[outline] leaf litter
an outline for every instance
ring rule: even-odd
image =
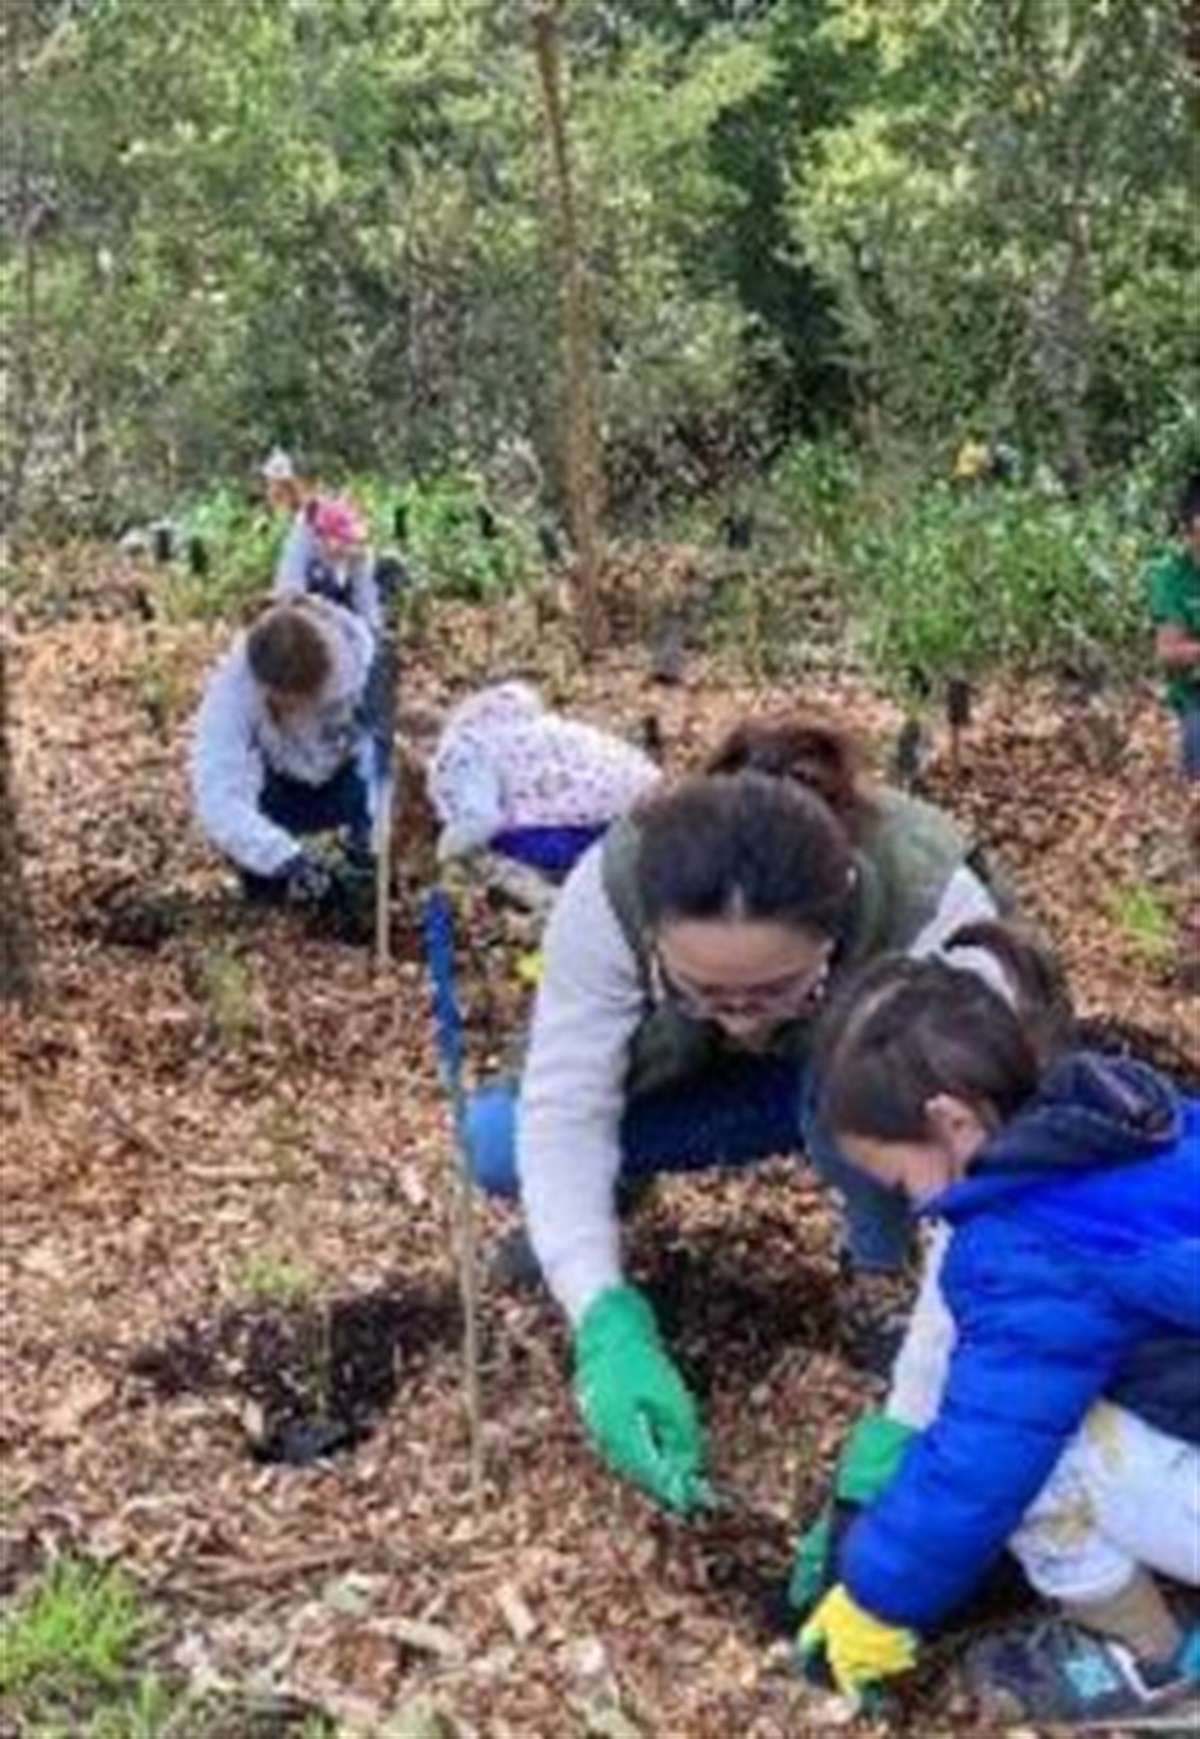
[[[877,1388],[851,1366],[840,1327],[835,1222],[828,1203],[802,1168],[780,1161],[747,1174],[664,1181],[628,1229],[633,1269],[650,1288],[706,1409],[715,1465],[748,1505],[692,1527],[669,1519],[610,1478],[585,1446],[569,1400],[565,1332],[544,1298],[485,1289],[483,1367],[488,1502],[476,1518],[469,1497],[451,1230],[454,1183],[448,1124],[432,1061],[412,901],[429,856],[410,851],[392,973],[373,980],[364,953],[305,936],[282,917],[241,912],[187,812],[185,720],[223,632],[145,622],[129,573],[80,556],[81,590],[62,580],[56,611],[14,624],[16,769],[45,968],[44,1000],[32,1014],[3,1013],[4,1198],[0,1229],[7,1367],[0,1408],[6,1499],[0,1527],[2,1586],[16,1591],[51,1551],[120,1559],[162,1603],[176,1630],[179,1669],[328,1711],[349,1730],[560,1739],[591,1733],[664,1739],[775,1739],[825,1730],[841,1715],[796,1678],[773,1632],[772,1597],[786,1573],[794,1518],[812,1512],[846,1426]],[[971,822],[1066,960],[1079,998],[1110,1041],[1196,1073],[1195,1013],[1120,926],[1111,893],[1148,879],[1147,864],[1182,825],[1166,723],[1149,688],[1108,700],[1103,754],[1050,684],[998,684],[979,695],[956,781],[942,744],[926,775],[928,792]],[[694,763],[724,728],[753,706],[819,702],[851,720],[883,754],[899,715],[822,645],[807,669],[758,691],[701,648],[670,686],[652,686],[640,636],[582,670],[560,622],[518,606],[438,613],[407,657],[410,698],[436,701],[497,674],[521,670],[579,713],[642,738],[650,714],[672,769]],[[517,968],[529,930],[484,895],[465,898],[463,970],[472,1056],[480,1074],[510,1064],[531,994]],[[982,1730],[947,1678],[923,1687],[903,1719],[920,1734]],[[164,734],[137,696],[147,653],[171,665],[172,731]],[[659,557],[623,557],[612,590],[641,637],[636,582]],[[218,949],[235,951],[234,1010],[208,1007]],[[346,1433],[323,1453],[272,1454],[322,1423]],[[485,1253],[512,1215],[481,1203]]]

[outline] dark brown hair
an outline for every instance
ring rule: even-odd
[[[728,774],[751,771],[792,782],[816,793],[835,814],[856,843],[875,816],[876,810],[864,783],[864,757],[855,739],[818,716],[798,713],[746,719],[723,739],[704,767],[707,773]]]
[[[651,799],[639,813],[638,887],[647,921],[653,929],[673,920],[737,918],[780,922],[836,938],[846,920],[853,890],[853,850],[843,825],[818,797],[800,786],[753,771],[735,775],[698,775]]]
[[[898,1141],[919,1141],[928,1134],[928,1100],[945,1093],[1005,1122],[1034,1094],[1044,1069],[1070,1042],[1074,1029],[1064,980],[1048,957],[1029,940],[996,921],[963,927],[945,944],[947,959],[887,956],[867,967],[838,995],[823,1021],[815,1058],[818,1122],[828,1133]],[[1015,1007],[977,974],[953,965],[956,951],[983,947],[995,957],[1013,994]]]
[[[269,608],[251,628],[247,640],[247,658],[253,678],[269,691],[297,699],[312,699],[317,695],[329,676],[332,664],[330,650],[311,611],[301,604],[288,603]]]

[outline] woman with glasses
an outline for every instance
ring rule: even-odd
[[[968,843],[940,811],[891,791],[867,792],[850,742],[824,724],[788,720],[747,723],[726,740],[704,773],[650,797],[580,861],[562,890],[548,926],[531,1044],[518,1095],[498,1087],[477,1094],[469,1119],[479,1184],[493,1193],[520,1197],[534,1255],[575,1331],[576,1396],[593,1441],[610,1466],[669,1507],[685,1512],[705,1500],[702,1435],[694,1402],[659,1337],[651,1305],[621,1274],[617,1188],[660,1172],[736,1165],[802,1149],[844,1199],[849,1260],[860,1272],[895,1273],[909,1256],[910,1225],[903,1200],[857,1173],[808,1129],[814,1096],[809,1059],[813,1027],[829,990],[849,971],[886,951],[932,952],[961,925],[996,915],[996,899],[970,862]]]

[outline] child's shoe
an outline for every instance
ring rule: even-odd
[[[997,1720],[1066,1725],[1096,1730],[1200,1732],[1200,1628],[1188,1632],[1175,1658],[1163,1664],[1141,1660],[1123,1644],[1085,1629],[1059,1616],[984,1637],[967,1651],[963,1664],[967,1685],[988,1716]]]

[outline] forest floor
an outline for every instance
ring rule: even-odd
[[[228,629],[142,620],[145,576],[82,556],[53,609],[20,608],[13,617],[14,748],[45,989],[38,1010],[3,1016],[3,1389],[0,1395],[0,1596],[12,1601],[53,1552],[124,1564],[155,1611],[155,1657],[167,1671],[231,1695],[210,1739],[299,1731],[287,1711],[321,1710],[349,1734],[381,1731],[420,1695],[451,1717],[439,1731],[484,1739],[784,1739],[845,1724],[842,1710],[800,1683],[764,1618],[767,1593],[785,1576],[794,1519],[817,1499],[841,1434],[873,1389],[850,1365],[838,1330],[834,1216],[803,1168],[782,1160],[750,1173],[667,1182],[628,1228],[632,1266],[659,1301],[682,1362],[705,1400],[716,1469],[754,1499],[756,1515],[691,1525],[666,1518],[604,1471],[584,1442],[570,1399],[564,1331],[546,1296],[485,1289],[481,1311],[487,1502],[473,1513],[461,1396],[461,1325],[450,1227],[455,1189],[448,1116],[435,1076],[412,905],[400,914],[396,965],[373,977],[366,952],[307,937],[287,916],[245,916],[188,814],[185,724]],[[1081,1003],[1194,1052],[1196,1011],[1169,984],[1170,858],[1180,827],[1169,724],[1148,687],[1085,704],[1039,686],[1000,684],[979,696],[957,783],[940,753],[927,788],[970,820],[1062,952]],[[896,727],[895,710],[836,662],[757,692],[698,655],[677,687],[650,688],[642,649],[615,650],[582,671],[555,630],[536,639],[508,609],[441,613],[409,656],[408,697],[439,698],[518,665],[581,715],[630,732],[657,713],[670,769],[695,761],[726,725],[754,705],[821,701],[881,746]],[[480,904],[461,964],[476,1067],[483,1074],[510,1053],[524,1013],[513,967],[524,941],[502,915]],[[336,1399],[360,1440],[307,1468],[274,1461],[278,1433],[318,1396]],[[911,1732],[984,1731],[947,1677],[933,1680],[902,1716]],[[237,1722],[236,1698],[275,1700],[276,1726]],[[485,1259],[510,1216],[480,1208]],[[33,1732],[0,1703],[0,1730]]]

